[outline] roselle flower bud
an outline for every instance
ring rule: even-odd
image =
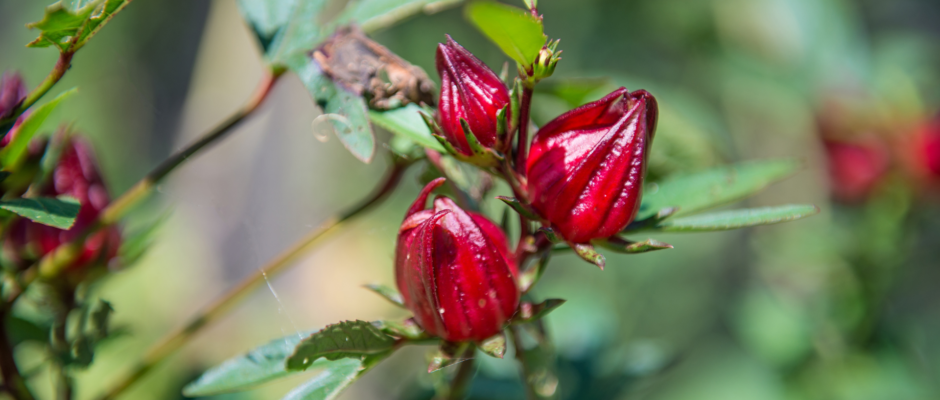
[[[881,181],[888,171],[889,163],[889,157],[887,146],[873,139],[864,141],[852,142],[829,140],[824,139],[823,142],[827,159],[832,195],[837,200],[850,203],[865,200]]]
[[[561,115],[544,126],[534,136],[527,162],[527,188],[531,204],[568,243],[586,243],[592,239],[609,237],[621,231],[634,219],[640,204],[641,191],[646,170],[649,147],[653,138],[658,111],[656,100],[648,92],[641,90],[630,93],[622,87],[600,100],[587,104]]]
[[[444,182],[442,177],[427,185],[409,210],[400,228],[396,251],[396,282],[405,304],[414,314],[415,321],[429,334],[452,342],[471,341],[479,342],[500,332],[504,325],[515,312],[519,302],[520,294],[516,284],[517,267],[508,247],[506,236],[498,226],[482,215],[462,210],[450,198],[442,197],[435,198],[432,209],[425,209],[425,204],[431,191]]]
[[[60,157],[52,173],[51,180],[40,194],[47,197],[68,196],[76,198],[81,206],[74,225],[68,231],[33,222],[25,218],[17,219],[11,226],[6,245],[7,250],[12,250],[16,258],[23,261],[33,261],[53,251],[61,245],[74,239],[86,228],[90,226],[110,201],[106,187],[100,176],[95,158],[90,146],[76,137],[71,137],[64,143]],[[105,265],[116,256],[121,242],[121,236],[118,228],[114,226],[100,230],[86,239],[83,250],[66,270],[79,271],[92,264],[100,264]]]
[[[438,108],[438,118],[443,137],[456,151],[470,158],[480,151],[473,149],[474,139],[487,149],[496,149],[500,143],[501,137],[506,132],[498,132],[498,112],[504,109],[508,121],[510,99],[508,89],[496,74],[482,62],[448,36],[446,44],[439,44],[436,55],[436,66],[441,79],[441,93]],[[465,122],[472,132],[465,132],[461,119]]]
[[[4,73],[0,79],[0,119],[6,118],[12,115],[17,106],[27,97],[27,90],[21,76],[15,73]]]

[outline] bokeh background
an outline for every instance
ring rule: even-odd
[[[637,256],[611,256],[603,272],[570,256],[556,257],[534,295],[570,300],[547,319],[560,355],[561,386],[565,399],[847,399],[940,399],[940,197],[936,196],[939,178],[916,168],[916,139],[940,106],[940,5],[932,0],[542,0],[547,35],[562,39],[563,59],[545,88],[566,83],[581,91],[574,97],[546,89],[535,96],[533,118],[539,124],[618,85],[651,90],[662,109],[651,168],[653,178],[751,158],[796,157],[805,163],[804,171],[747,201],[748,206],[815,202],[823,211],[817,217],[788,224],[719,233],[656,236],[676,249]],[[79,398],[91,398],[116,379],[155,341],[334,213],[366,196],[389,162],[383,152],[368,166],[352,158],[337,140],[312,129],[311,122],[319,113],[298,79],[290,75],[278,83],[269,101],[228,139],[178,170],[150,201],[127,219],[127,230],[168,214],[155,244],[142,262],[101,282],[97,293],[114,304],[116,322],[131,332],[101,348],[92,367],[77,376]],[[81,94],[61,107],[54,120],[72,124],[93,141],[113,196],[123,191],[170,153],[225,118],[247,98],[263,73],[258,48],[232,0],[137,0],[80,53],[57,91],[78,85]],[[180,388],[209,366],[268,340],[342,320],[404,317],[404,313],[359,287],[366,283],[392,284],[392,249],[403,211],[420,188],[414,168],[389,201],[348,226],[255,294],[126,394],[127,399],[180,399]],[[434,47],[447,33],[497,70],[507,59],[465,21],[459,8],[413,18],[376,34],[375,39],[434,76]],[[45,1],[0,0],[0,70],[19,69],[31,86],[41,81],[56,60],[55,50],[24,48],[35,35],[23,25],[41,17]],[[342,399],[426,398],[433,376],[427,375],[423,347],[400,352],[346,392]],[[522,399],[515,366],[507,361],[484,360],[471,396],[481,399]],[[296,377],[223,399],[275,399],[304,379]],[[860,157],[838,157],[839,144],[869,144]],[[17,355],[23,363],[42,361],[27,349]],[[35,388],[50,388],[48,375],[33,378]]]

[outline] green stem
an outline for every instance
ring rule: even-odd
[[[145,375],[155,366],[173,354],[203,328],[214,322],[224,315],[241,300],[271,277],[282,271],[301,255],[349,220],[375,205],[388,196],[397,185],[403,173],[411,163],[396,162],[378,188],[362,203],[344,212],[329,218],[304,238],[282,253],[215,301],[181,328],[169,334],[148,350],[129,375],[122,379],[100,399],[114,399]]]
[[[460,400],[464,399],[473,377],[475,369],[475,361],[474,356],[476,347],[471,345],[460,357],[467,360],[458,364],[458,370],[454,378],[451,383],[447,398],[449,400]]]
[[[27,96],[21,104],[14,110],[13,114],[0,122],[0,132],[4,132],[13,125],[18,117],[41,98],[63,77],[70,67],[74,52],[68,51],[60,52],[60,55],[53,69],[41,83],[32,91]]]
[[[4,312],[0,314],[0,374],[3,380],[3,388],[14,400],[33,400],[34,398],[20,373],[14,357],[13,350],[7,333],[6,318],[8,313]]]

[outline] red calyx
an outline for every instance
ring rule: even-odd
[[[493,71],[447,35],[447,43],[438,45],[436,56],[436,66],[441,79],[441,93],[438,108],[438,117],[444,136],[451,145],[460,152],[468,156],[472,153],[461,124],[460,120],[464,119],[480,143],[485,147],[493,149],[497,142],[497,112],[509,104],[509,93],[505,85]]]
[[[852,142],[836,141],[823,139],[827,158],[832,194],[836,200],[849,203],[862,201],[868,197],[885,175],[889,166],[889,155],[886,146],[875,140]]]
[[[428,333],[452,342],[472,341],[479,342],[498,333],[516,311],[520,296],[516,283],[517,267],[510,253],[506,236],[498,226],[482,215],[462,210],[450,198],[442,197],[435,198],[432,209],[425,209],[425,204],[431,191],[444,182],[442,177],[427,185],[409,210],[400,229],[396,251],[396,281],[406,306],[414,313],[416,322]]]
[[[646,172],[648,153],[654,134],[658,111],[655,97],[643,90],[631,92],[624,88],[620,88],[600,100],[581,106],[558,117],[541,128],[534,137],[526,164],[528,183],[527,187],[531,204],[569,243],[586,243],[593,239],[609,237],[621,231],[634,219],[639,208],[642,187]]]

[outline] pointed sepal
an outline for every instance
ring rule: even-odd
[[[458,355],[466,354],[472,343],[460,343],[442,342],[437,352],[432,353],[428,368],[428,372],[431,373],[470,359],[471,358],[466,358],[458,357]]]
[[[398,291],[393,288],[384,285],[378,284],[366,284],[368,285],[363,285],[363,287],[377,294],[393,304],[399,307],[405,308],[404,301],[402,295]]]
[[[619,237],[609,237],[611,238],[595,240],[594,242],[603,247],[619,253],[630,254],[636,254],[667,249],[673,249],[672,245],[651,238],[641,242],[632,242]]]
[[[551,251],[544,251],[541,255],[536,264],[531,266],[521,273],[520,273],[518,281],[519,287],[521,292],[524,293],[528,292],[540,279],[544,272],[551,258]]]
[[[496,198],[502,201],[512,208],[515,211],[524,217],[530,220],[541,220],[541,217],[538,216],[537,212],[528,205],[523,203],[517,199],[513,197],[503,196],[497,196]]]
[[[597,266],[602,270],[604,269],[606,262],[605,257],[596,251],[596,250],[591,244],[571,244],[571,248],[575,251],[576,254],[584,260]]]
[[[484,353],[496,358],[502,359],[506,352],[507,344],[507,339],[504,332],[500,332],[500,333],[489,338],[480,343],[479,348]]]

